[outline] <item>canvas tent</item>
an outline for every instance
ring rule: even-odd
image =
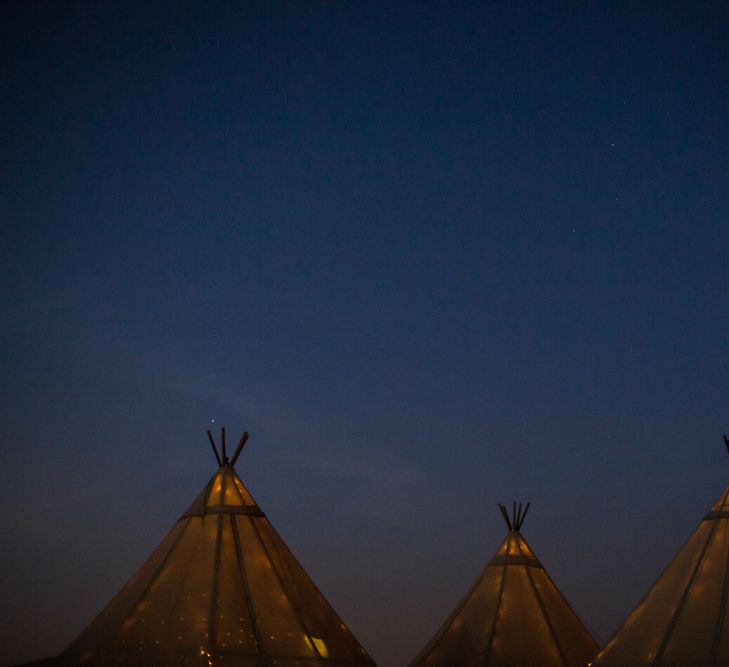
[[[248,436],[244,434],[232,458],[228,459],[223,430],[220,454],[209,432],[208,436],[220,468],[138,571],[104,609],[59,657],[37,665],[118,665],[147,666],[185,665],[247,667],[371,666],[375,665],[299,564],[239,478],[233,467]]]
[[[423,651],[410,663],[411,667],[585,667],[598,651],[596,642],[550,578],[520,533],[521,527],[529,507],[515,506],[510,519],[504,507],[499,505],[510,532],[466,595]]]
[[[594,663],[595,667],[635,667],[649,665],[672,667],[701,667],[729,665],[729,617],[727,610],[729,591],[729,486],[727,486],[684,545],[645,596],[606,645]]]

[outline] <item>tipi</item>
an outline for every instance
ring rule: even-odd
[[[727,486],[685,544],[645,596],[606,645],[594,663],[594,667],[636,667],[646,665],[681,667],[685,666],[698,667],[729,665],[729,615],[727,609],[729,598],[729,486]],[[729,442],[725,436],[725,442],[729,450]]]
[[[522,536],[520,530],[529,507],[515,504],[511,519],[503,505],[499,506],[509,529],[508,535],[467,594],[422,652],[410,663],[411,667],[585,667],[598,651],[598,645],[552,581]]]
[[[220,468],[140,569],[94,620],[57,658],[36,665],[119,665],[148,666],[185,665],[245,667],[371,666],[375,665],[286,546],[237,475],[233,467],[249,435],[243,435],[232,458],[227,456],[223,429],[220,455],[211,434],[207,433]]]

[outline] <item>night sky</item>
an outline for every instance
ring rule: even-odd
[[[729,431],[729,2],[401,3],[357,2],[229,3],[5,2],[0,10],[0,69],[2,272],[0,502],[0,664],[51,655],[65,647],[132,574],[216,470],[204,430],[224,425],[235,442],[244,429],[252,434],[236,470],[300,561],[380,667],[400,667],[416,654],[456,604],[505,535],[497,502],[532,501],[523,533],[553,578],[601,642],[608,639],[723,489],[729,466],[720,435]]]

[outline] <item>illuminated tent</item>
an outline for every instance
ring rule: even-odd
[[[502,504],[500,508],[510,532],[466,595],[423,651],[410,663],[411,667],[585,667],[598,651],[598,645],[552,581],[520,533],[520,529],[529,507],[515,504],[511,520]]]
[[[296,560],[232,468],[248,436],[244,434],[231,460],[226,455],[224,429],[220,456],[211,434],[207,432],[220,468],[152,554],[120,592],[58,658],[35,664],[64,665],[185,665],[245,667],[344,666],[375,665]]]
[[[602,667],[628,667],[650,665],[673,667],[698,667],[729,665],[729,615],[726,610],[729,599],[729,486],[727,486],[711,509],[703,518],[694,532],[643,599],[628,617],[595,661],[594,665]]]

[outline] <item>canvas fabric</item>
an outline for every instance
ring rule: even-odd
[[[602,651],[594,663],[595,667],[636,667],[646,665],[673,667],[701,667],[729,665],[729,622],[727,611],[729,588],[729,487],[728,485],[681,549]]]
[[[287,547],[230,465],[222,466],[160,544],[122,590],[56,660],[55,664],[82,665],[184,665],[246,667],[286,667],[324,665],[331,667],[374,664]]]
[[[552,581],[520,533],[512,529],[466,595],[423,651],[410,663],[410,667],[585,667],[598,651],[596,642]]]

